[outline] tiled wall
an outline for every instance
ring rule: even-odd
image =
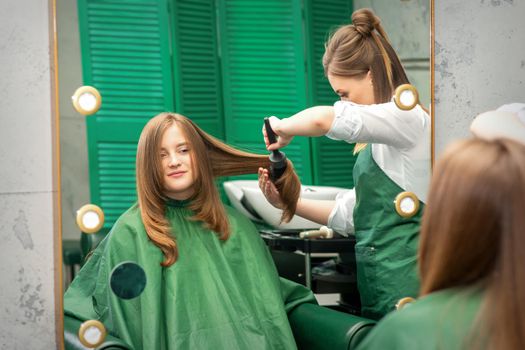
[[[57,222],[54,206],[57,193],[54,184],[54,151],[52,100],[49,4],[47,0],[29,0],[25,1],[0,1],[0,129],[0,349],[56,349],[54,250]]]

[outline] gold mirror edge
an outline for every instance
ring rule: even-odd
[[[431,106],[430,110],[431,128],[431,172],[433,168],[435,161],[435,96],[435,33],[435,0],[430,0],[430,40],[431,47],[430,60],[430,84]]]
[[[63,297],[64,292],[63,287],[62,234],[62,222],[61,179],[60,134],[59,92],[58,63],[58,46],[57,23],[57,4],[56,0],[52,0],[48,3],[49,37],[50,46],[51,86],[51,113],[54,117],[53,119],[54,127],[52,127],[53,157],[53,182],[55,189],[53,197],[53,205],[54,209],[53,222],[54,231],[57,234],[53,237],[54,285],[54,290],[55,308],[54,312],[55,320],[55,340],[57,348],[61,350],[65,349],[64,336]]]

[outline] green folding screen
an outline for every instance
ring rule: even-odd
[[[81,39],[82,61],[84,84],[94,86],[102,93],[102,108],[94,115],[86,117],[90,178],[91,201],[101,206],[106,214],[105,228],[111,227],[118,216],[136,200],[135,185],[135,162],[136,144],[142,128],[147,120],[160,111],[174,109],[172,69],[170,61],[169,24],[166,0],[117,1],[79,0],[79,22]]]
[[[224,0],[219,2],[219,16],[221,32],[220,38],[222,61],[225,120],[228,141],[247,149],[265,151],[261,135],[261,129],[264,117],[274,115],[285,118],[305,107],[307,98],[304,42],[301,0]],[[298,139],[285,149],[288,158],[292,160],[303,182],[312,183],[310,156],[308,150],[308,139]]]
[[[94,86],[100,90],[103,100],[101,109],[95,115],[87,117],[88,148],[90,165],[90,186],[92,202],[101,206],[106,214],[106,227],[110,227],[119,215],[135,201],[135,153],[139,134],[146,121],[161,111],[176,111],[193,119],[205,130],[217,137],[244,149],[265,152],[260,131],[263,117],[271,115],[286,117],[306,107],[317,104],[332,104],[336,97],[329,87],[323,74],[321,59],[327,32],[336,25],[348,22],[352,9],[352,1],[292,0],[243,1],[239,0],[78,0],[84,84]],[[352,187],[351,170],[353,163],[350,145],[321,138],[313,139],[299,138],[284,150],[296,167],[303,183]]]
[[[349,23],[353,7],[352,1],[330,0],[305,0],[305,22],[309,24],[305,26],[306,34],[306,40],[308,80],[308,105],[332,105],[337,97],[326,79],[322,65],[322,58],[324,51],[324,45],[329,33],[333,32],[339,25]],[[333,141],[325,137],[310,139],[311,146],[312,165],[311,169],[315,184],[347,187],[353,187],[352,171],[355,160],[353,154],[353,144]]]

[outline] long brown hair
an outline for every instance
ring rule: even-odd
[[[176,123],[180,128],[190,146],[194,180],[194,188],[198,189],[192,197],[189,207],[194,213],[193,220],[202,221],[205,226],[219,234],[220,239],[225,240],[229,237],[230,229],[225,209],[220,200],[220,196],[214,182],[214,177],[257,173],[259,167],[269,167],[269,156],[256,154],[239,150],[225,144],[202,130],[188,118],[179,114],[171,113],[161,113],[150,120],[143,129],[138,143],[136,163],[136,177],[138,201],[142,220],[149,238],[161,249],[165,257],[162,266],[170,266],[176,261],[178,253],[176,242],[173,233],[176,228],[170,227],[169,223],[165,217],[166,203],[167,199],[164,193],[164,177],[160,157],[160,146],[163,134],[171,126]],[[295,213],[297,203],[300,193],[300,183],[292,164],[289,160],[288,165],[284,174],[275,184],[281,195],[284,205],[282,220],[286,222],[291,220]]]
[[[486,302],[480,317],[483,334],[488,334],[490,349],[525,349],[525,149],[525,145],[506,139],[498,139],[491,141],[472,139],[457,143],[447,149],[435,167],[427,205],[423,217],[419,254],[419,267],[421,278],[421,295],[452,287],[479,284],[486,288]]]

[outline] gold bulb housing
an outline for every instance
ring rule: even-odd
[[[75,109],[80,113],[84,115],[90,115],[96,113],[99,109],[101,105],[101,96],[98,90],[91,86],[83,86],[78,88],[75,92],[72,97],[72,102]]]
[[[79,329],[78,334],[79,339],[81,343],[85,346],[89,348],[95,348],[101,345],[104,341],[106,337],[107,333],[105,326],[101,322],[97,320],[89,320],[82,323]]]
[[[394,96],[394,101],[396,105],[399,109],[407,111],[413,109],[419,102],[419,96],[418,92],[416,88],[410,84],[402,84],[396,88]]]
[[[420,203],[418,197],[412,192],[405,191],[398,194],[394,200],[395,208],[396,212],[401,216],[405,218],[409,218],[415,215],[419,211]]]
[[[76,222],[81,231],[88,234],[95,233],[99,231],[102,227],[104,223],[104,214],[101,208],[93,204],[86,204],[80,208],[77,212],[76,218]]]

